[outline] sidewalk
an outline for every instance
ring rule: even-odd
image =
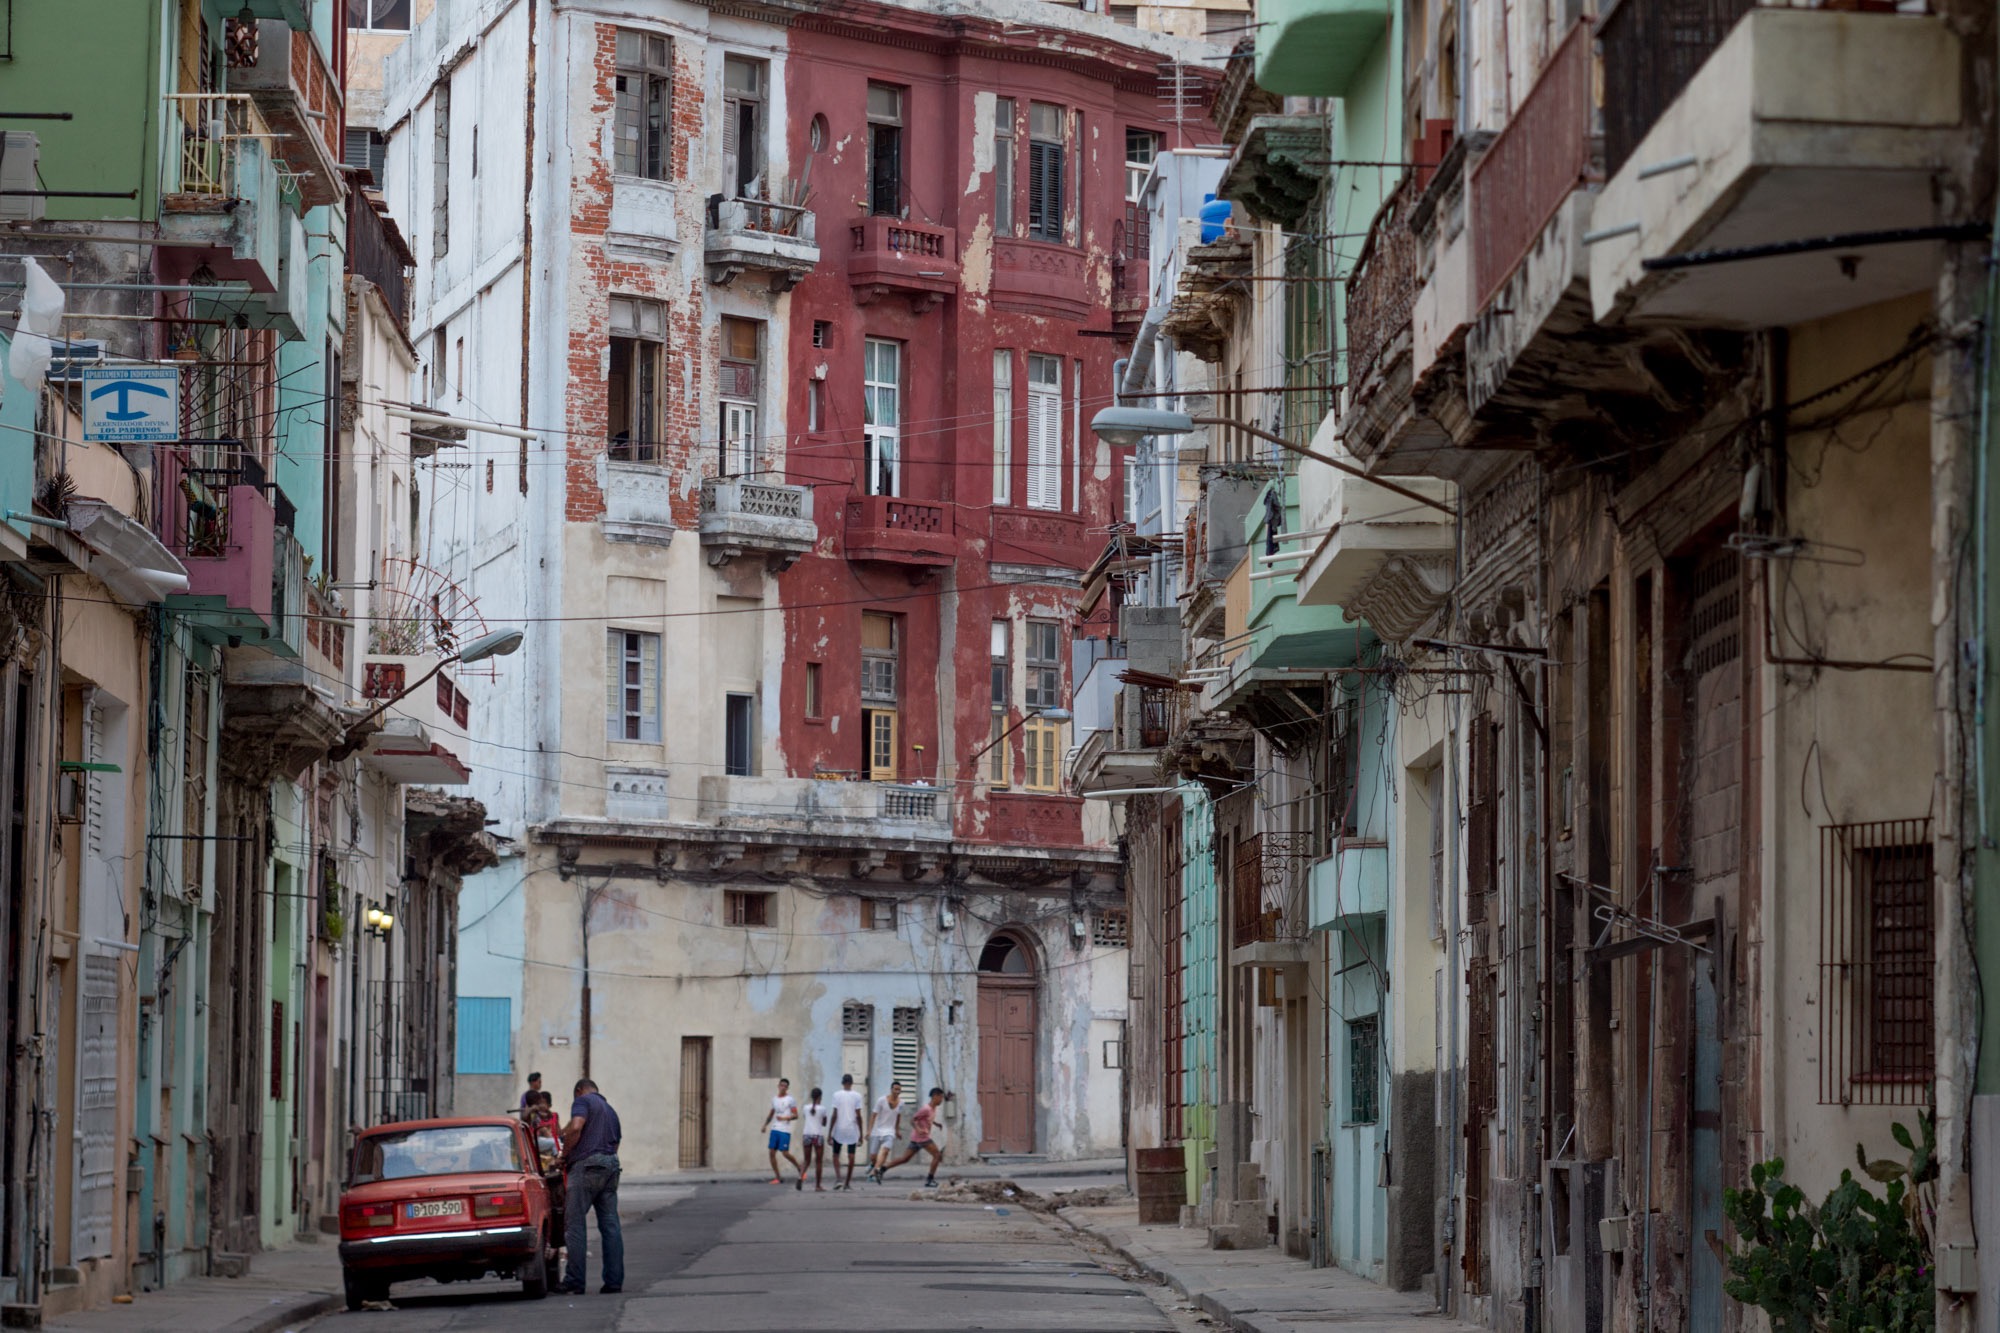
[[[1396,1293],[1338,1268],[1316,1269],[1273,1248],[1253,1251],[1208,1250],[1201,1230],[1136,1223],[1136,1205],[1129,1202],[1115,1206],[1066,1208],[1057,1215],[1074,1228],[1106,1244],[1144,1274],[1166,1284],[1199,1309],[1226,1326],[1247,1333],[1309,1333],[1336,1321],[1345,1333],[1476,1333],[1473,1326],[1437,1314],[1425,1293]]]
[[[1127,1166],[1123,1157],[1044,1161],[1005,1159],[989,1162],[969,1162],[953,1159],[948,1150],[945,1162],[938,1170],[939,1180],[1063,1180],[1065,1189],[1088,1185],[1125,1186]],[[625,1178],[621,1191],[636,1187],[683,1186],[717,1183],[762,1183],[771,1178],[767,1169],[745,1171],[687,1171],[669,1175]],[[903,1168],[897,1182],[922,1179],[922,1163]],[[867,1165],[863,1161],[857,1167],[857,1180]],[[788,1180],[793,1172],[788,1164],[785,1169]],[[829,1156],[828,1173],[834,1170]]]
[[[336,1239],[328,1235],[252,1256],[248,1275],[240,1278],[204,1277],[186,1280],[159,1291],[138,1293],[130,1304],[117,1304],[50,1318],[43,1327],[70,1333],[185,1333],[189,1330],[207,1330],[211,1333],[280,1333],[300,1329],[318,1316],[345,1306]],[[666,1209],[692,1193],[692,1181],[666,1185],[635,1182],[620,1188],[620,1215],[628,1225]]]

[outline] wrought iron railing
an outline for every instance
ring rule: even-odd
[[[1372,397],[1376,385],[1370,381],[1385,351],[1410,322],[1417,292],[1418,244],[1408,224],[1414,193],[1411,177],[1405,177],[1378,213],[1348,282],[1346,309],[1348,383],[1353,387],[1351,402],[1358,407]]]
[[[1596,34],[1602,54],[1604,147],[1607,173],[1615,173],[1745,13],[1755,6],[1755,0],[1622,0],[1601,17]]]

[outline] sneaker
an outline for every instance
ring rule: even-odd
[[[927,1178],[924,1182],[924,1188],[937,1188],[937,1181],[933,1178]]]
[[[605,1285],[600,1288],[600,1294],[618,1294],[622,1292],[622,1286],[616,1285]]]
[[[795,1183],[795,1189],[802,1192],[804,1184],[804,1177],[801,1175]]]
[[[780,1177],[774,1177],[767,1183],[774,1186],[780,1186],[784,1183]]]
[[[554,1289],[559,1293],[571,1295],[587,1294],[587,1288],[579,1283],[564,1282]]]

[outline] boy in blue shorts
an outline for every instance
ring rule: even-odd
[[[790,1152],[792,1128],[798,1117],[797,1101],[789,1094],[789,1080],[781,1078],[763,1127],[769,1131],[767,1143],[773,1174],[770,1184],[779,1185],[783,1184],[782,1171],[777,1162],[780,1156],[790,1163],[799,1174],[796,1188],[803,1189],[804,1167]]]

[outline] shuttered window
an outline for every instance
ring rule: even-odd
[[[1061,508],[1062,394],[1062,359],[1052,356],[1030,355],[1028,359],[1028,443],[1026,504],[1032,508],[1055,510]]]
[[[735,197],[770,198],[768,183],[763,181],[764,165],[763,122],[765,67],[764,63],[731,56],[725,58],[724,76],[723,155],[725,192]]]
[[[758,470],[757,416],[761,385],[761,325],[753,320],[725,317],[721,321],[721,356],[719,366],[721,404],[720,427],[720,471],[725,475],[751,475]]]
[[[864,402],[865,490],[869,495],[900,495],[900,343],[869,338],[864,345]]]
[[[870,83],[867,97],[870,213],[879,216],[901,216],[903,189],[904,90],[898,87]]]
[[[610,740],[656,743],[660,740],[660,666],[661,640],[658,634],[612,630],[607,637],[607,727]]]
[[[920,1086],[922,1054],[921,1021],[922,1009],[912,1007],[899,1007],[892,1010],[892,1078],[903,1085],[906,1100],[922,1098],[923,1091]]]
[[[480,997],[460,996],[457,1001],[457,1023],[456,1072],[461,1075],[509,1075],[512,1071],[510,1050],[511,1020],[511,1000],[507,997]]]
[[[993,479],[993,500],[995,504],[1007,505],[1011,498],[1012,439],[1013,419],[1013,352],[1002,349],[993,353],[994,466]]]
[[[1060,106],[1044,103],[1030,103],[1028,235],[1034,239],[1060,243],[1064,237],[1064,110]]]

